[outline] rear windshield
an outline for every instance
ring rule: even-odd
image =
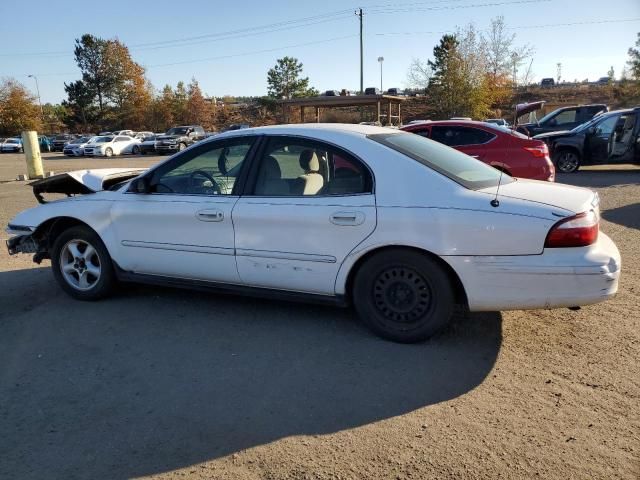
[[[474,190],[497,186],[500,180],[501,172],[484,163],[454,149],[434,141],[425,138],[419,135],[404,133],[386,133],[369,135],[368,138],[403,154],[446,176],[467,188]],[[503,173],[501,183],[511,183],[513,178]]]

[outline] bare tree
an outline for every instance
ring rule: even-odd
[[[423,61],[414,57],[408,69],[407,76],[407,84],[409,87],[423,89],[427,88],[433,73],[433,71],[428,62]]]

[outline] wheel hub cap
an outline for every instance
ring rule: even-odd
[[[416,271],[405,267],[394,267],[383,271],[374,282],[374,303],[379,312],[386,318],[394,322],[410,323],[416,321],[421,317],[431,308],[432,302],[431,290],[425,278]]]

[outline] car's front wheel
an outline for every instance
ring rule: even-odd
[[[353,286],[353,301],[360,318],[373,331],[384,338],[403,343],[412,343],[426,340],[445,326],[451,317],[454,304],[454,293],[448,274],[436,261],[425,255],[414,251],[399,249],[382,251],[366,261],[356,273]]]
[[[107,148],[105,151],[105,155],[106,157],[110,157],[113,156],[113,150],[111,148]]]
[[[115,274],[110,256],[104,244],[94,231],[84,226],[77,226],[65,230],[55,241],[51,250],[52,267],[55,278],[64,290],[72,297],[82,300],[95,300],[105,297],[111,292],[116,281]]]
[[[136,155],[140,153],[140,147],[136,145],[134,145],[132,149],[132,154]]]
[[[575,172],[579,169],[580,163],[580,159],[576,151],[571,150],[566,149],[560,150],[554,154],[554,162],[558,171],[562,173],[571,173]]]

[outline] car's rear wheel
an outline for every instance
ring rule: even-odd
[[[132,149],[132,154],[136,155],[140,153],[140,147],[136,145],[134,145]]]
[[[372,330],[381,337],[397,342],[408,343],[423,341],[435,334],[447,324],[452,314],[454,303],[454,292],[447,272],[436,261],[421,253],[402,249],[395,249],[382,252],[367,260],[356,273],[353,285],[353,301],[360,318]]]
[[[554,154],[554,162],[558,171],[562,173],[571,173],[576,172],[579,168],[580,164],[580,160],[579,156],[576,151],[571,150],[563,149],[565,150],[560,150]]]
[[[111,157],[113,155],[113,151],[109,146],[105,151],[105,156],[107,157]]]
[[[113,265],[109,253],[98,235],[88,227],[76,226],[64,231],[55,241],[51,250],[52,266],[54,276],[65,292],[76,299],[85,300],[95,300],[105,297],[111,292],[116,281]]]

